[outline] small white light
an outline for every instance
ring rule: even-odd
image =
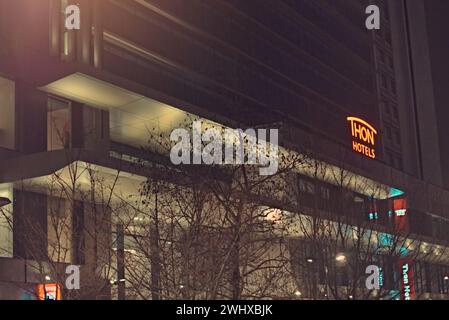
[[[309,263],[313,263],[313,259],[312,258],[308,258],[307,261]]]
[[[447,280],[445,281],[449,280],[449,276],[444,276],[444,280]]]
[[[277,224],[281,222],[282,215],[282,211],[279,209],[270,209],[270,211],[266,214],[265,219],[271,222],[272,223]]]
[[[52,278],[48,275],[46,275],[45,278],[45,280],[50,281],[51,279]]]
[[[301,296],[301,292],[297,290],[296,290],[294,294],[296,295],[294,296]]]
[[[182,289],[184,288],[184,285],[180,285],[179,288]]]
[[[338,254],[335,259],[337,260],[335,261],[342,262],[346,261],[346,256],[343,254]]]
[[[125,282],[127,280],[123,279],[120,279],[119,282]]]
[[[353,296],[351,295],[349,295],[349,299],[353,299]]]

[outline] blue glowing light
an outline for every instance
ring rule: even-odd
[[[383,285],[383,272],[381,267],[378,267],[379,273],[379,287],[382,287]]]
[[[389,234],[385,233],[380,233],[378,237],[379,246],[384,247],[384,246],[389,247],[393,245],[393,236]]]
[[[389,195],[389,197],[394,197],[403,195],[404,193],[403,191],[395,188],[390,188]]]
[[[405,247],[401,247],[399,251],[402,256],[407,256],[408,252],[408,249]]]

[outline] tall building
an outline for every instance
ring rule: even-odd
[[[93,284],[111,280],[92,275],[92,266],[102,259],[97,243],[120,239],[115,245],[116,253],[128,249],[123,231],[111,228],[101,232],[101,240],[91,237],[92,219],[98,215],[94,200],[67,194],[48,194],[58,184],[55,175],[69,186],[74,177],[73,162],[82,167],[82,189],[93,188],[92,172],[99,172],[107,183],[114,183],[114,175],[119,176],[118,194],[136,196],[146,176],[137,172],[130,161],[161,162],[159,155],[143,152],[140,147],[148,145],[148,131],[156,130],[156,134],[169,133],[192,116],[234,128],[280,128],[280,146],[300,154],[307,154],[330,167],[347,171],[351,181],[348,185],[352,205],[363,202],[366,209],[364,218],[386,224],[406,220],[409,237],[423,239],[445,253],[449,227],[448,204],[449,173],[444,164],[447,160],[446,119],[447,46],[439,37],[445,24],[442,2],[417,0],[375,1],[381,10],[381,30],[367,30],[365,8],[372,1],[352,0],[226,0],[125,0],[0,0],[0,137],[0,195],[13,201],[3,216],[0,232],[0,298],[15,299],[33,296],[27,293],[54,281],[53,271],[44,260],[58,261],[58,269],[70,264],[85,266],[81,274]],[[385,262],[385,278],[391,286],[392,297],[406,298],[403,267],[413,263],[416,280],[416,298],[447,298],[449,273],[447,253],[435,264],[407,259]],[[322,203],[338,202],[338,186],[325,174],[319,179],[304,168],[294,186],[302,193],[321,197]],[[80,10],[80,30],[69,30],[66,26],[66,8],[74,3]],[[126,275],[119,269],[114,281],[100,292],[86,294],[92,298],[111,298],[111,287],[119,283],[118,297],[124,292],[120,282]],[[68,217],[62,240],[52,227],[53,216]],[[64,251],[49,250],[54,241],[63,242]],[[107,206],[102,206],[101,220],[108,216]],[[428,280],[429,273],[437,274],[436,280]],[[292,210],[278,203],[279,210]],[[368,186],[360,190],[360,180]],[[81,237],[80,229],[90,229]]]

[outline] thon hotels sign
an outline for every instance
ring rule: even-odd
[[[375,143],[377,132],[374,127],[365,121],[359,118],[355,117],[346,117],[350,124],[352,139],[352,149],[356,152],[360,153],[370,158],[374,159],[376,158],[375,149]]]

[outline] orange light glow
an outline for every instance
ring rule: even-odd
[[[375,128],[365,121],[359,118],[355,117],[347,117],[347,120],[350,121],[351,129],[351,134],[353,138],[354,138],[352,142],[353,150],[366,156],[372,158],[376,158],[375,151],[375,136],[378,134]]]
[[[39,300],[62,300],[61,295],[61,287],[59,284],[53,283],[49,283],[51,284],[38,284],[36,287],[36,293]]]
[[[282,211],[279,209],[269,209],[268,211],[267,209],[267,213],[265,217],[266,220],[274,224],[277,224],[281,222],[282,215]]]

